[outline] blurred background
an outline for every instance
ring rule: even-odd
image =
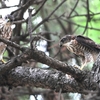
[[[31,17],[32,25],[32,35],[36,40],[36,45],[37,49],[45,52],[48,56],[52,57],[69,64],[70,65],[76,65],[74,64],[80,65],[80,61],[78,57],[75,55],[71,53],[65,48],[59,48],[59,42],[62,36],[70,34],[71,35],[83,35],[88,37],[95,41],[95,42],[99,44],[100,42],[100,0],[50,0],[0,0],[0,14],[3,17],[8,14],[14,15],[15,21],[20,21],[20,23],[15,24],[15,28],[14,29],[13,34],[10,40],[14,42],[15,42],[21,46],[25,47],[29,47],[30,45],[30,40],[28,26],[28,20],[29,16],[28,9],[32,9],[32,19]],[[94,95],[91,93],[87,93],[87,95],[83,95],[78,93],[61,93],[60,98],[59,97],[60,92],[59,94],[54,91],[49,89],[45,89],[33,87],[22,87],[18,86],[20,87],[10,89],[9,91],[6,87],[0,87],[0,100],[90,100],[90,98]],[[4,55],[4,59],[7,61],[13,57],[21,53],[20,52],[20,51],[8,46],[6,51]],[[34,68],[35,67],[50,69],[49,66],[40,63],[32,60],[27,63],[22,64],[26,66],[28,66],[27,65]],[[84,68],[84,70],[89,70],[91,69],[91,65],[90,65]]]

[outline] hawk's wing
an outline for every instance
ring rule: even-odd
[[[77,42],[91,50],[95,50],[99,52],[100,52],[100,45],[97,44],[92,40],[90,38],[79,35],[77,36],[75,37],[77,38],[75,38]]]

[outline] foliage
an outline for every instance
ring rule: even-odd
[[[0,90],[3,92],[2,85],[4,86],[8,85],[7,86],[11,88],[13,92],[14,93],[10,92],[9,93],[11,97],[16,96],[13,100],[27,100],[28,96],[32,95],[36,96],[41,94],[44,99],[47,100],[64,100],[65,95],[65,99],[69,99],[70,97],[69,92],[75,92],[84,93],[84,91],[81,92],[80,87],[82,89],[81,85],[76,82],[80,82],[76,79],[78,75],[80,78],[80,74],[84,73],[79,71],[70,68],[69,72],[62,71],[64,65],[63,62],[67,63],[67,64],[72,65],[73,63],[76,64],[80,65],[80,62],[77,56],[74,55],[68,51],[67,52],[65,48],[63,48],[59,50],[59,42],[62,36],[70,34],[73,35],[83,35],[89,37],[95,41],[96,43],[100,43],[100,23],[99,25],[100,19],[100,0],[74,0],[76,1],[70,0],[19,0],[19,4],[17,6],[17,10],[11,11],[11,13],[10,13],[14,18],[14,22],[16,26],[11,37],[10,42],[5,40],[0,39],[0,40],[8,45],[4,55],[5,60],[9,63],[3,64],[4,66],[0,68],[4,68],[6,69],[0,69],[1,75],[4,78],[0,78],[2,80],[0,84],[1,86]],[[5,4],[9,1],[3,0],[0,0],[1,6],[0,4],[0,9],[5,9],[12,8],[12,6],[9,7]],[[64,86],[68,89],[64,89],[64,87],[61,82],[65,82],[66,77],[68,77],[68,87]],[[10,100],[12,100],[7,97],[8,90],[5,94],[5,98],[6,97]],[[31,52],[30,48],[33,50],[32,54],[29,53]],[[20,89],[16,87],[18,86],[22,86]],[[14,79],[12,78],[15,74],[16,77]],[[55,69],[59,70],[60,68],[60,72],[56,71]],[[56,61],[57,58],[58,60],[62,61],[62,62]],[[58,68],[62,63],[62,67]],[[50,78],[50,79],[54,81],[46,80]],[[16,89],[12,89],[15,85]],[[30,52],[27,52],[27,48],[30,51]],[[43,68],[44,70],[38,69],[39,68]],[[73,76],[66,75],[66,73],[71,75]],[[49,85],[48,81],[52,82]],[[81,97],[83,99],[81,100],[85,100],[85,98]],[[60,82],[61,83],[61,87],[59,86]],[[37,48],[39,50],[37,50],[33,48]],[[20,69],[19,66],[23,66]],[[20,72],[22,68],[24,70]],[[73,73],[74,70],[77,73]],[[84,84],[83,80],[81,83],[83,84]],[[86,87],[85,88],[83,86],[83,91]],[[45,55],[46,52],[48,56]],[[40,87],[39,89],[35,87]],[[89,94],[87,91],[85,93]],[[7,76],[4,74],[7,73]],[[75,81],[73,82],[72,81],[73,79]],[[68,92],[67,95],[65,92]],[[42,53],[39,51],[43,51]],[[41,75],[43,75],[42,79]],[[74,83],[72,85],[71,82]],[[35,55],[32,57],[30,56]],[[51,84],[56,83],[53,85]],[[64,95],[61,94],[65,93]],[[13,6],[16,7],[16,5]],[[45,40],[45,42],[42,41]],[[43,80],[44,78],[45,82]],[[28,16],[27,18],[25,17]],[[44,58],[46,59],[41,59]],[[55,62],[52,61],[54,60]],[[14,69],[17,68],[19,69]],[[43,74],[41,73],[44,72]],[[33,73],[32,75],[30,74]],[[33,81],[33,86],[32,84]],[[32,86],[29,85],[31,84]],[[54,91],[56,90],[57,92]]]

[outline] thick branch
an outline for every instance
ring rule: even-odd
[[[62,92],[82,92],[81,88],[82,90],[81,84],[78,84],[74,79],[69,77],[65,74],[59,71],[55,70],[46,70],[38,68],[33,68],[35,69],[28,67],[22,67],[21,66],[17,67],[16,69],[14,69],[7,74],[6,79],[7,81],[8,79],[8,83],[5,82],[6,85],[10,84],[8,85],[11,86],[26,86],[26,85],[38,87],[47,88],[53,89],[57,91],[60,91],[58,90],[62,89]],[[5,84],[3,83],[0,81],[1,84]]]
[[[20,65],[25,61],[30,60],[28,59],[33,59],[37,61],[47,65],[53,68],[61,71],[65,73],[67,73],[73,76],[77,81],[76,83],[75,83],[77,87],[77,83],[79,87],[81,87],[82,84],[82,86],[83,87],[85,87],[83,88],[89,90],[93,90],[97,89],[100,77],[99,72],[99,67],[100,69],[99,64],[100,66],[99,62],[100,56],[99,56],[97,61],[94,66],[92,72],[90,72],[82,71],[78,69],[71,66],[69,66],[66,64],[56,59],[54,59],[50,57],[47,56],[44,52],[40,51],[35,48],[33,49],[28,49],[23,53],[22,54],[17,56],[7,63],[2,65],[0,65],[0,72],[1,76],[3,75],[5,76],[6,74],[6,73],[10,72],[10,70]],[[46,70],[43,72],[39,69],[38,68],[38,72],[36,69],[36,72],[30,68],[30,72],[29,69],[25,69],[25,70],[23,68],[23,70],[20,74],[22,73],[22,74],[24,77],[20,76],[19,73],[18,69],[17,68],[18,73],[17,71],[16,75],[17,73],[19,78],[21,81],[20,77],[24,79],[25,78],[28,80],[27,76],[25,76],[27,72],[27,71],[24,71],[26,70],[28,70],[29,73],[27,74],[30,74],[34,72],[36,74],[35,77],[36,79],[36,76],[40,73],[43,73],[46,72]],[[39,88],[41,85],[43,88],[44,84],[43,86],[44,83],[40,85],[39,84]],[[41,74],[37,79],[40,78],[41,80]],[[13,86],[14,85],[17,83],[15,82],[13,82]],[[54,89],[52,85],[52,87],[49,86],[49,88],[50,88]],[[61,82],[65,81],[64,82],[68,80],[65,79]],[[18,79],[14,77],[15,80],[17,81]],[[44,82],[45,78],[49,78],[47,77],[45,77],[43,81]],[[0,82],[3,82],[2,78],[0,78],[2,81]],[[12,79],[14,75],[12,75],[10,77],[12,76]],[[20,84],[22,83],[18,84],[16,85],[22,85]],[[13,72],[11,73],[10,74],[14,74]],[[6,77],[8,77],[8,73],[7,75]],[[43,74],[42,74],[42,78],[43,78]],[[56,81],[54,80],[50,82]],[[57,74],[56,71],[55,74]],[[53,73],[50,74],[53,75]],[[10,80],[8,79],[7,79],[8,81]],[[29,80],[32,81],[32,79]],[[76,90],[79,91],[79,90],[80,89]],[[45,75],[47,73],[44,74]],[[81,84],[80,86],[79,84]],[[46,86],[48,87],[48,85]],[[34,77],[34,74],[33,75]],[[74,83],[73,84],[74,86]]]
[[[33,49],[28,49],[23,53],[22,54],[17,56],[7,63],[2,65],[0,65],[0,74],[2,74],[9,71],[14,68],[20,65],[24,62],[30,59],[33,59],[37,61],[47,65],[53,68],[61,71],[65,73],[67,73],[71,75],[75,78],[80,78],[81,81],[81,78],[84,78],[81,76],[85,75],[85,72],[82,71],[78,69],[71,66],[68,66],[67,64],[60,61],[56,59],[54,59],[50,57],[47,56],[44,52],[40,51],[35,48]]]
[[[0,68],[0,74],[2,74],[0,78],[2,81],[0,81],[1,83],[1,85],[6,85],[8,84],[12,86],[24,85],[29,84],[27,85],[32,85],[40,87],[45,87],[53,89],[56,89],[57,91],[61,88],[64,90],[62,91],[81,92],[84,90],[80,90],[81,88],[87,90],[96,90],[98,87],[99,89],[98,85],[100,77],[98,68],[100,64],[99,63],[100,61],[98,60],[97,61],[94,67],[95,67],[93,71],[92,72],[80,71],[79,69],[69,66],[66,64],[62,62],[47,56],[41,51],[36,50],[38,49],[27,49],[24,53],[14,58],[6,64],[1,65]],[[56,69],[60,70],[64,72],[63,74],[62,72],[61,72],[49,70],[36,69],[20,67],[19,67],[14,70],[13,68],[12,72],[10,71],[12,68],[18,67],[16,66],[21,65],[21,63],[29,59],[33,59],[37,60],[37,61],[45,64],[48,65],[53,68]],[[72,79],[67,77],[64,73],[66,73],[68,73],[73,76],[73,77],[77,79],[77,80]],[[3,79],[2,79],[2,75],[4,76]],[[100,55],[99,57],[98,59],[100,59]],[[53,79],[51,78],[52,76],[53,78]],[[9,75],[8,73],[9,71]],[[8,83],[7,81],[8,79]]]

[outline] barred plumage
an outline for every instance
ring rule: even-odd
[[[11,24],[12,19],[13,19],[11,15],[8,15],[4,18],[0,18],[0,37],[4,39],[9,40],[11,36],[12,32],[12,27],[11,29],[12,22]],[[7,45],[2,42],[0,42],[0,60],[4,59],[3,58],[3,54]]]
[[[85,66],[88,64],[86,63],[93,62],[96,60],[97,56],[100,51],[100,45],[98,45],[92,40],[91,39],[80,35],[76,36],[71,35],[67,35],[63,37],[60,41],[60,46],[64,46],[71,52],[81,57],[82,59],[82,65],[81,69]]]

